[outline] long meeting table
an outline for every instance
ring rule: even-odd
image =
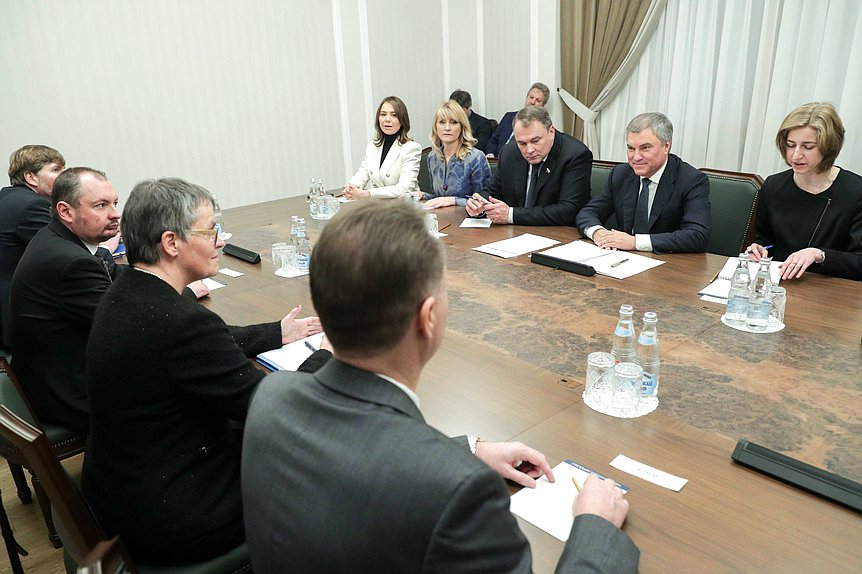
[[[666,263],[623,281],[601,276],[585,277],[530,263],[528,255],[505,260],[471,250],[475,246],[528,232],[566,242],[580,238],[575,228],[502,226],[480,229],[459,228],[465,215],[462,208],[436,209],[448,260],[450,318],[444,345],[424,370],[418,391],[426,420],[447,435],[474,433],[488,440],[520,440],[542,451],[553,465],[569,458],[629,485],[630,509],[625,529],[641,550],[641,572],[862,572],[862,515],[732,462],[729,455],[741,437],[862,483],[862,283],[808,274],[801,281],[787,282],[786,329],[776,334],[750,334],[732,330],[719,322],[725,306],[700,300],[697,293],[723,265],[727,258],[709,254],[650,255]],[[288,279],[274,276],[269,245],[289,238],[291,215],[304,216],[313,240],[326,223],[312,220],[302,196],[227,210],[224,227],[233,235],[229,242],[259,252],[264,260],[256,266],[222,254],[220,264],[244,273],[240,278],[216,277],[228,286],[213,292],[206,304],[230,323],[239,324],[276,320],[298,303],[313,314],[307,277]],[[587,353],[609,350],[620,304],[633,304],[638,319],[647,309],[658,313],[662,365],[658,410],[637,419],[617,419],[592,411],[581,399]],[[690,481],[680,492],[672,492],[614,469],[608,463],[619,453]],[[552,572],[563,543],[519,518],[522,529],[532,544],[535,572]]]

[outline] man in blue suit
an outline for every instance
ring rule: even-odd
[[[510,111],[503,116],[493,134],[488,141],[486,148],[479,148],[485,150],[487,158],[492,158],[499,157],[505,144],[509,142],[513,134],[513,124],[517,111]],[[549,88],[544,84],[540,82],[536,82],[529,89],[525,100],[524,107],[531,106],[545,107],[549,98],[550,92]]]
[[[673,130],[670,120],[660,112],[640,114],[628,123],[626,130],[628,163],[616,166],[612,171],[605,186],[578,214],[576,221],[581,234],[591,239],[600,247],[610,249],[664,252],[701,252],[705,250],[709,236],[711,221],[708,177],[670,152]],[[607,230],[603,224],[613,213],[616,217],[616,229]]]

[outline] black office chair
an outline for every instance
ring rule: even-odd
[[[427,147],[421,151],[420,167],[418,177],[419,190],[428,193],[432,193],[433,187],[430,173],[428,169],[427,158],[432,149],[431,147]]]
[[[612,170],[619,162],[600,160],[593,160],[592,164],[590,185],[591,189],[591,197],[598,195],[606,184]],[[606,229],[611,229],[616,227],[616,221],[615,214],[612,213],[609,217],[603,224]]]
[[[44,434],[4,406],[0,404],[0,435],[22,453],[28,467],[38,476],[62,526],[66,568],[69,574],[75,574],[79,563],[97,547],[98,543],[107,539],[97,522],[88,504],[50,447]],[[124,560],[127,568],[146,574],[233,574],[251,571],[247,545],[244,543],[220,556],[201,563],[168,567],[133,564],[131,559]]]
[[[755,174],[702,168],[701,170],[709,177],[712,225],[706,251],[734,258],[753,242],[755,234],[755,220],[759,191],[763,182],[762,178]]]

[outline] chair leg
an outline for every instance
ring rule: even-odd
[[[63,547],[63,543],[56,531],[51,511],[51,506],[50,501],[45,493],[37,476],[31,473],[33,487],[42,512],[48,533],[48,537],[53,547],[58,549]]]
[[[15,539],[9,523],[7,515],[0,499],[0,531],[6,547],[12,573],[15,574],[24,574],[23,568],[18,555],[20,547]]]
[[[8,465],[14,482],[17,489],[17,494],[22,503],[26,505],[32,503],[32,494],[25,475],[22,466],[8,461]]]

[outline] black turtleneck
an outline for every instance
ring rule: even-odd
[[[399,130],[396,134],[390,135],[383,134],[383,141],[380,159],[380,167],[381,167],[389,151],[393,144],[400,135],[402,130]]]

